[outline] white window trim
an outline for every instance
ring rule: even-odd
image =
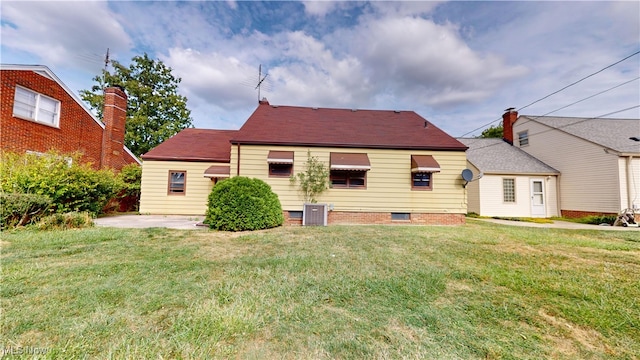
[[[514,178],[503,178],[502,184],[503,202],[503,203],[508,204],[515,204],[517,203],[516,192],[516,179]],[[513,181],[513,201],[506,201],[505,181],[505,180],[509,180]]]
[[[14,92],[14,97],[12,114],[14,117],[35,122],[44,125],[52,127],[59,128],[60,117],[61,107],[61,102],[56,99],[39,93],[35,91],[22,86],[16,85],[16,89]],[[34,107],[34,116],[30,117],[15,113],[15,106],[16,100],[15,96],[18,89],[34,94],[35,94],[36,100]],[[55,116],[53,124],[51,123],[45,122],[38,120],[38,116],[41,109],[40,104],[41,98],[45,98],[54,102],[55,102],[56,106]]]
[[[518,137],[518,143],[520,147],[527,146],[529,145],[529,141],[528,130],[525,130],[517,133]],[[522,140],[525,140],[525,142],[523,145]],[[525,136],[522,136],[523,135]]]

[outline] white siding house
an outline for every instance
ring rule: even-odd
[[[640,207],[640,119],[603,119],[517,115],[517,112],[511,111],[504,115],[505,138],[522,150],[561,172],[559,179],[560,208],[563,216],[574,217],[605,213],[614,214],[625,208]]]
[[[467,151],[467,167],[473,171],[475,179],[467,185],[468,211],[484,216],[515,217],[550,217],[559,215],[557,190],[559,172],[555,169],[501,139],[463,138],[460,141],[470,148]]]

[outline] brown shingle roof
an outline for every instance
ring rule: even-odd
[[[408,111],[359,110],[282,106],[274,106],[262,102],[232,139],[232,143],[251,144],[348,147],[439,150],[466,150],[466,146],[444,132],[414,112]]]
[[[237,130],[217,130],[188,128],[183,130],[140,157],[144,160],[175,160],[225,162],[230,162],[230,153],[231,149],[230,140],[237,132]]]

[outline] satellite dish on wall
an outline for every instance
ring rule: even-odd
[[[462,178],[467,182],[471,182],[473,179],[473,172],[469,169],[464,169],[461,174]]]

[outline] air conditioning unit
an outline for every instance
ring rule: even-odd
[[[327,215],[328,211],[327,204],[321,204],[305,203],[303,209],[303,213],[302,226],[327,226]]]

